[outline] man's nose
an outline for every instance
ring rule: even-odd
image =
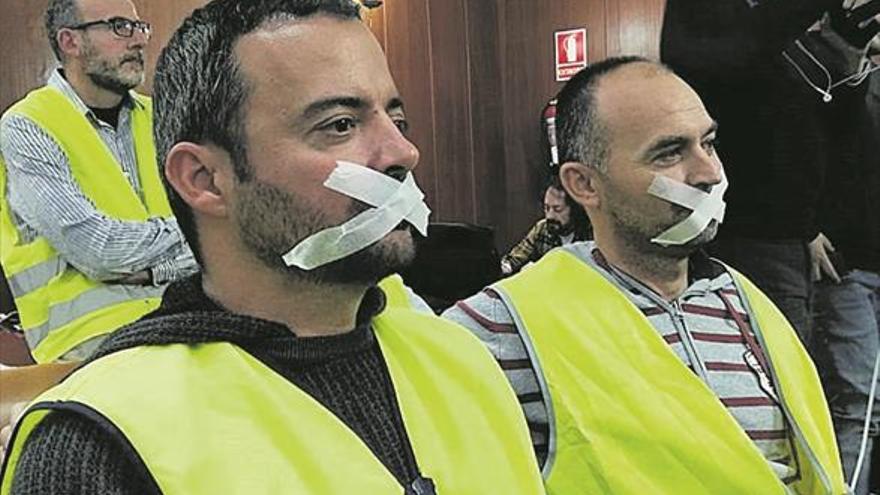
[[[386,116],[381,119],[374,140],[374,148],[368,164],[373,168],[382,172],[390,171],[395,173],[391,175],[403,175],[417,166],[419,158],[419,152],[415,145],[405,136],[392,119]]]
[[[692,186],[700,189],[707,190],[716,185],[722,182],[722,166],[719,156],[714,152],[708,152],[700,147],[700,152],[696,153],[688,172],[687,179],[687,183]]]
[[[149,40],[151,36],[139,29],[134,29],[134,30],[130,39],[128,47],[131,49],[138,48],[144,48]]]

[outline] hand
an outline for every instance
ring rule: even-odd
[[[880,0],[847,0],[840,6],[829,11],[832,29],[852,46],[858,49],[864,49],[880,31]]]
[[[877,55],[880,54],[880,34],[876,35],[868,45],[868,57],[874,57],[873,60],[875,64],[880,64],[880,58],[877,58]]]
[[[859,7],[871,1],[872,0],[844,0],[842,5],[845,10],[851,10],[855,8]]]
[[[513,270],[512,267],[509,262],[505,261],[501,261],[501,272],[503,275],[507,275],[511,274]]]
[[[836,251],[831,242],[823,233],[819,233],[815,239],[809,243],[809,248],[812,272],[812,279],[815,281],[821,280],[823,272],[829,276],[835,283],[840,283],[841,279],[832,263],[828,253]]]
[[[0,418],[0,465],[2,465],[5,456],[7,445],[12,435],[15,426],[22,416],[25,411],[28,404],[27,402],[21,402],[13,404],[11,407],[8,418]]]

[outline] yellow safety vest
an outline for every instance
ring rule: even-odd
[[[6,197],[5,163],[0,156],[0,259],[9,282],[31,352],[37,362],[53,361],[86,340],[112,331],[155,309],[163,288],[105,284],[88,278],[63,259],[43,236],[28,242],[22,241],[14,224]],[[131,186],[118,163],[88,120],[63,93],[51,86],[33,91],[5,113],[24,116],[39,125],[57,142],[68,158],[73,176],[84,194],[101,211],[109,217],[121,220],[142,222],[151,217],[168,217],[172,215],[158,172],[152,135],[152,112],[150,98],[135,94],[140,104],[132,111],[132,125],[140,179],[145,205]]]
[[[557,249],[520,275],[497,283],[498,292],[512,311],[542,385],[550,421],[549,455],[543,470],[547,489],[550,494],[695,494],[768,495],[788,492],[752,441],[713,392],[674,353],[643,314],[610,281],[570,253]],[[772,379],[793,436],[801,478],[792,488],[800,495],[842,494],[846,491],[829,413],[815,368],[790,325],[766,296],[740,274],[732,274],[747,302],[756,337],[767,355]]]
[[[393,274],[381,280],[378,285],[385,295],[386,301],[386,307],[391,307],[407,309],[413,309],[410,301],[408,292],[401,276],[397,274]]]
[[[103,357],[75,372],[58,386],[37,399],[19,425],[13,439],[0,493],[8,494],[23,444],[36,425],[53,409],[77,404],[97,411],[125,435],[165,494],[336,494],[402,495],[405,490],[355,433],[310,396],[236,346],[226,343],[195,345],[180,344],[133,348]],[[433,480],[440,495],[540,494],[545,492],[518,401],[497,365],[479,341],[459,326],[410,310],[387,307],[374,321],[375,332],[392,380],[405,427],[422,475]]]

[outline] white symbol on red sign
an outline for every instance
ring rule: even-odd
[[[587,34],[585,28],[580,28],[555,32],[556,76],[556,81],[566,81],[587,65]]]

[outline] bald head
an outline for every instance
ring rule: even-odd
[[[627,153],[626,158],[636,161],[645,161],[652,148],[663,145],[691,125],[714,127],[701,99],[689,85],[671,71],[657,64],[638,62],[621,67],[598,80],[594,91],[595,107],[594,118],[602,130],[602,137],[608,149],[604,166],[608,165],[611,153]]]
[[[583,163],[600,171],[605,171],[609,148],[606,129],[598,113],[597,91],[600,82],[612,74],[635,65],[662,71],[668,70],[663,66],[642,57],[628,56],[609,58],[589,66],[581,71],[564,86],[558,96],[557,115],[557,142],[560,154],[560,163],[571,162]]]

